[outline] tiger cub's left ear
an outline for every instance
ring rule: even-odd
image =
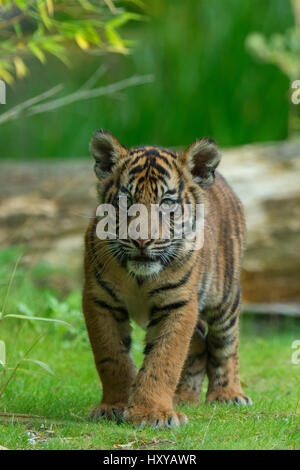
[[[197,140],[193,143],[181,154],[180,158],[184,165],[188,167],[193,177],[193,180],[199,184],[202,188],[208,188],[213,182],[215,178],[215,170],[221,159],[221,155],[216,143],[213,139],[205,138]]]
[[[90,150],[95,160],[95,164],[94,169],[96,174],[99,179],[105,178],[113,172],[115,166],[119,163],[121,159],[125,158],[128,154],[128,149],[119,142],[110,132],[103,129],[98,129],[100,130],[96,131],[90,143]]]

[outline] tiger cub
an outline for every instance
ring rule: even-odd
[[[202,382],[207,373],[208,379],[206,402],[225,402],[235,404],[251,404],[251,400],[244,394],[240,383],[238,367],[238,320],[241,303],[240,272],[245,240],[245,224],[241,203],[222,176],[215,171],[220,161],[220,153],[214,140],[204,138],[195,141],[182,153],[154,146],[125,148],[109,131],[99,129],[90,143],[91,152],[95,160],[95,172],[98,179],[97,191],[100,204],[111,204],[117,211],[120,198],[126,196],[128,208],[137,203],[149,208],[154,205],[159,208],[173,206],[182,207],[186,204],[191,207],[190,218],[195,217],[195,207],[202,204],[205,211],[202,246],[196,249],[185,237],[172,238],[173,230],[168,238],[150,236],[121,238],[117,235],[106,239],[97,236],[97,224],[101,218],[95,215],[88,226],[85,239],[85,281],[83,293],[83,311],[97,369],[102,383],[103,391],[101,403],[93,409],[90,416],[95,419],[112,418],[139,425],[149,425],[160,428],[187,423],[187,418],[183,413],[174,409],[174,405],[185,403],[197,405],[200,400]],[[131,319],[147,330],[143,365],[138,371],[131,357]]]

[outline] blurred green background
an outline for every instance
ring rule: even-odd
[[[7,105],[0,105],[3,111],[62,82],[65,94],[77,90],[102,62],[107,65],[107,72],[96,85],[105,85],[134,75],[153,74],[153,82],[134,87],[117,94],[86,101],[81,101],[47,113],[18,119],[0,126],[0,158],[27,159],[31,158],[80,157],[88,155],[88,143],[94,130],[100,127],[108,129],[128,146],[148,143],[169,146],[185,146],[198,137],[205,136],[214,137],[221,147],[240,145],[255,142],[287,139],[290,84],[288,78],[276,66],[258,61],[246,48],[245,41],[250,33],[259,32],[268,37],[274,33],[282,33],[294,23],[290,2],[286,0],[164,0],[152,0],[146,3],[146,21],[130,23],[123,29],[127,38],[136,41],[129,55],[114,54],[91,56],[75,49],[71,54],[71,68],[67,67],[51,57],[44,66],[35,59],[29,64],[30,74],[7,89]]]

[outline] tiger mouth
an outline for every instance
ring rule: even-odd
[[[162,265],[159,259],[155,259],[143,256],[138,256],[127,261],[127,268],[132,275],[146,277],[154,275],[161,271]]]

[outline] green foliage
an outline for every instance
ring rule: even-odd
[[[7,324],[11,324],[12,320],[16,320],[19,328],[20,323],[29,322],[33,327],[33,331],[39,334],[26,350],[17,351],[19,357],[15,358],[15,363],[12,363],[11,355],[7,356],[6,351],[8,346],[11,350],[11,344],[7,344],[1,337],[1,329],[0,332],[0,399],[4,394],[9,384],[14,379],[16,374],[26,362],[30,362],[40,367],[50,374],[55,375],[48,364],[38,359],[33,359],[27,356],[43,338],[43,328],[38,323],[46,323],[54,325],[58,325],[60,329],[57,333],[66,333],[66,326],[72,333],[69,338],[74,338],[74,334],[78,333],[78,323],[73,327],[61,317],[70,313],[72,317],[73,310],[70,310],[67,303],[61,303],[46,290],[42,296],[30,276],[25,276],[25,269],[18,266],[20,262],[22,254],[22,249],[18,248],[10,248],[0,251],[0,264],[1,268],[0,272],[2,281],[0,288],[2,302],[0,314],[0,326],[5,328]],[[41,297],[43,304],[43,316],[38,315],[36,310],[37,306],[33,300]],[[24,290],[28,293],[29,304],[23,294]],[[42,271],[38,266],[37,271]],[[77,340],[82,338],[77,335]],[[25,373],[31,370],[25,369]]]
[[[268,39],[264,36],[257,33],[252,33],[247,39],[246,44],[250,51],[256,55],[260,59],[266,62],[275,64],[292,80],[300,77],[300,28],[294,28],[286,31],[286,34],[275,34]]]
[[[268,40],[263,34],[255,33],[250,34],[247,39],[246,44],[252,53],[265,62],[276,64],[291,80],[298,79],[300,76],[300,0],[290,0],[293,13],[294,13],[295,26],[286,30],[284,33],[279,33],[273,34]]]
[[[124,34],[134,40],[136,44],[130,55],[110,55],[105,58],[107,73],[99,78],[98,86],[103,86],[132,75],[154,74],[154,82],[111,95],[71,104],[59,110],[0,125],[0,158],[17,158],[21,159],[82,157],[88,155],[88,144],[95,129],[102,127],[110,130],[126,145],[153,144],[171,146],[186,146],[200,136],[211,136],[223,147],[257,142],[283,140],[288,136],[289,102],[290,81],[277,66],[267,63],[259,63],[245,47],[246,39],[254,30],[269,38],[275,34],[282,34],[293,25],[293,15],[288,0],[197,0],[153,0],[147,4],[147,22],[135,22],[125,25]],[[87,54],[79,54],[72,50],[72,74],[63,66],[50,58],[46,68],[37,62],[31,66],[32,75],[19,82],[17,89],[7,89],[7,109],[32,96],[60,83],[64,83],[64,93],[73,93],[93,74],[99,65],[99,57]]]
[[[121,37],[118,30],[130,21],[136,21],[141,19],[141,15],[137,13],[126,11],[121,0],[116,8],[112,0],[93,1],[89,0],[33,0],[29,1],[23,0],[0,0],[0,16],[1,20],[0,27],[0,75],[7,83],[12,84],[16,76],[21,79],[28,74],[29,70],[26,61],[30,56],[34,56],[42,63],[46,62],[47,54],[51,54],[66,64],[70,64],[70,46],[77,44],[81,50],[91,53],[98,54],[107,51],[127,54],[130,42]]]
[[[263,34],[255,32],[250,34],[246,40],[246,46],[251,53],[262,61],[268,63],[275,64],[289,79],[291,83],[300,78],[300,0],[290,0],[292,9],[294,16],[295,24],[292,28],[288,28],[284,33],[275,33],[268,38]],[[296,107],[291,102],[289,112],[289,136],[292,137],[299,135],[300,129],[300,121],[299,114]]]
[[[41,284],[47,284],[48,276],[55,276],[63,274],[67,276],[72,274],[61,268],[55,268],[41,264],[37,265],[30,269],[22,264],[22,258],[26,251],[21,247],[10,247],[0,251],[0,275],[1,279],[0,290],[0,298],[3,299],[0,305],[0,320],[11,319],[27,320],[35,331],[40,334],[44,331],[44,327],[42,323],[46,322],[50,332],[55,328],[56,334],[61,335],[63,340],[75,339],[80,342],[83,336],[82,333],[85,329],[82,319],[80,304],[81,295],[80,291],[75,290],[65,297],[63,301],[58,299],[53,289],[46,286],[41,287]]]

